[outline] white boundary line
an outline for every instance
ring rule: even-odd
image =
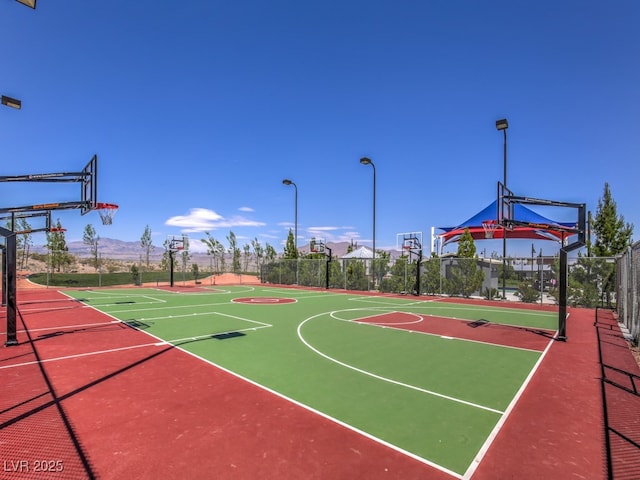
[[[319,355],[346,368],[352,369],[360,373],[385,381],[446,399],[500,414],[500,418],[487,438],[485,442],[463,476],[456,476],[464,480],[470,480],[475,471],[494,440],[525,390],[554,341],[553,339],[549,340],[545,349],[543,352],[515,347],[511,347],[483,342],[477,342],[508,348],[514,348],[529,351],[540,354],[538,359],[507,408],[504,412],[468,402],[424,389],[383,377],[344,363],[329,356],[321,352],[308,343],[302,336],[300,330],[303,324],[310,320],[327,314],[326,312],[310,317],[299,324],[298,329],[298,335],[300,339],[306,346]],[[447,473],[451,473],[439,465],[435,464],[425,459],[423,460],[436,469],[447,471]],[[343,320],[333,316],[334,313],[340,311],[331,311],[328,315],[340,321],[351,322],[354,320]],[[361,325],[378,326],[374,323],[361,323]],[[403,451],[394,446],[390,447]],[[353,310],[362,310],[360,309],[350,309]],[[380,328],[389,328],[384,326]]]
[[[508,406],[505,412],[499,420],[485,442],[480,449],[478,453],[470,465],[462,478],[466,480],[470,479],[480,464],[495,439],[510,415],[544,359],[553,344],[555,340],[550,339],[545,349],[516,394]]]
[[[338,419],[283,394],[226,368],[210,360],[201,357],[196,354],[178,347],[184,352],[221,370],[228,374],[255,386],[276,396],[314,414],[326,419],[340,426],[382,445],[431,467],[443,472],[457,479],[462,480],[462,475],[457,473],[406,450],[377,437],[365,431],[359,429]]]
[[[310,344],[304,337],[301,332],[302,326],[309,321],[319,317],[327,315],[327,312],[315,315],[304,320],[298,325],[297,331],[298,337],[305,346],[320,356],[334,363],[362,374],[389,383],[417,391],[458,403],[475,408],[502,415],[503,411],[453,397],[430,390],[381,376],[346,363],[336,359],[322,352]],[[335,312],[329,312],[330,315]],[[405,330],[403,330],[408,333],[410,331]]]
[[[0,366],[0,370],[8,369],[42,363],[46,363],[65,360],[97,355],[108,353],[123,351],[153,346],[153,347],[164,346],[174,346],[164,341],[158,341],[160,342],[141,344],[124,347],[95,351],[52,358],[27,362],[16,364]]]
[[[38,332],[55,330],[70,329],[80,327],[84,327],[103,326],[124,323],[118,320],[114,320],[109,322],[101,322],[70,325],[56,326],[39,328],[35,329],[30,329],[29,332]],[[23,333],[26,331],[24,329],[20,329],[16,331]],[[6,335],[7,332],[0,332],[0,335]]]

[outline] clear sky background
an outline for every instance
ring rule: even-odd
[[[187,233],[193,246],[206,230],[222,242],[232,230],[241,245],[255,238],[281,251],[289,230],[294,228],[295,188],[281,184],[284,177],[296,182],[298,194],[298,245],[305,245],[311,236],[372,246],[373,168],[359,164],[360,157],[371,157],[376,169],[376,247],[395,248],[398,232],[423,232],[427,249],[430,227],[458,225],[496,199],[496,182],[503,177],[503,134],[495,129],[495,120],[508,118],[508,186],[518,195],[583,203],[595,214],[606,181],[622,215],[635,226],[635,240],[640,225],[640,4],[637,0],[483,1],[271,1],[39,0],[35,11],[10,0],[0,0],[0,93],[23,100],[22,111],[0,107],[0,176],[80,171],[95,153],[99,158],[98,200],[120,205],[112,227],[102,226],[97,213],[81,216],[78,209],[52,212],[67,229],[67,241],[79,240],[86,225],[92,224],[100,236],[138,242],[148,224],[159,247],[168,235]],[[5,207],[80,200],[79,184],[1,183],[0,204]],[[533,209],[562,222],[575,220],[574,211]],[[529,254],[532,242],[510,240],[508,254]],[[477,248],[501,251],[501,243],[479,242]],[[549,241],[540,245],[550,254],[559,247]]]

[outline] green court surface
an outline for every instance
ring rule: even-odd
[[[235,286],[181,293],[152,289],[68,291],[63,292],[115,318],[260,386],[419,460],[459,477],[466,473],[502,421],[539,362],[549,339],[540,340],[541,348],[534,349],[505,346],[499,342],[477,341],[432,332],[430,326],[461,323],[455,319],[554,331],[557,320],[555,313],[438,302],[413,297],[395,298],[279,288]]]

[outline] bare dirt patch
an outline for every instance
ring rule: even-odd
[[[200,286],[202,287],[219,285],[260,284],[260,279],[256,276],[243,274],[223,273],[225,274],[215,275],[212,277],[206,277],[199,279],[196,284],[196,280],[179,280],[175,282],[175,285],[184,286]],[[158,282],[150,282],[152,283],[144,284],[144,286],[157,286]]]

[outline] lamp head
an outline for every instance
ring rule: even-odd
[[[291,185],[293,182],[292,181],[288,179],[285,179],[281,182],[286,185]]]
[[[20,3],[33,9],[35,9],[37,0],[16,0]]]
[[[369,158],[365,157],[364,157],[360,159],[360,163],[364,165],[368,165],[373,163],[372,162]]]
[[[508,122],[506,118],[505,119],[501,119],[497,121],[496,122],[496,129],[500,131],[501,130],[506,130],[508,127]]]
[[[7,96],[2,95],[1,98],[1,104],[9,107],[17,109],[21,109],[21,101]]]

